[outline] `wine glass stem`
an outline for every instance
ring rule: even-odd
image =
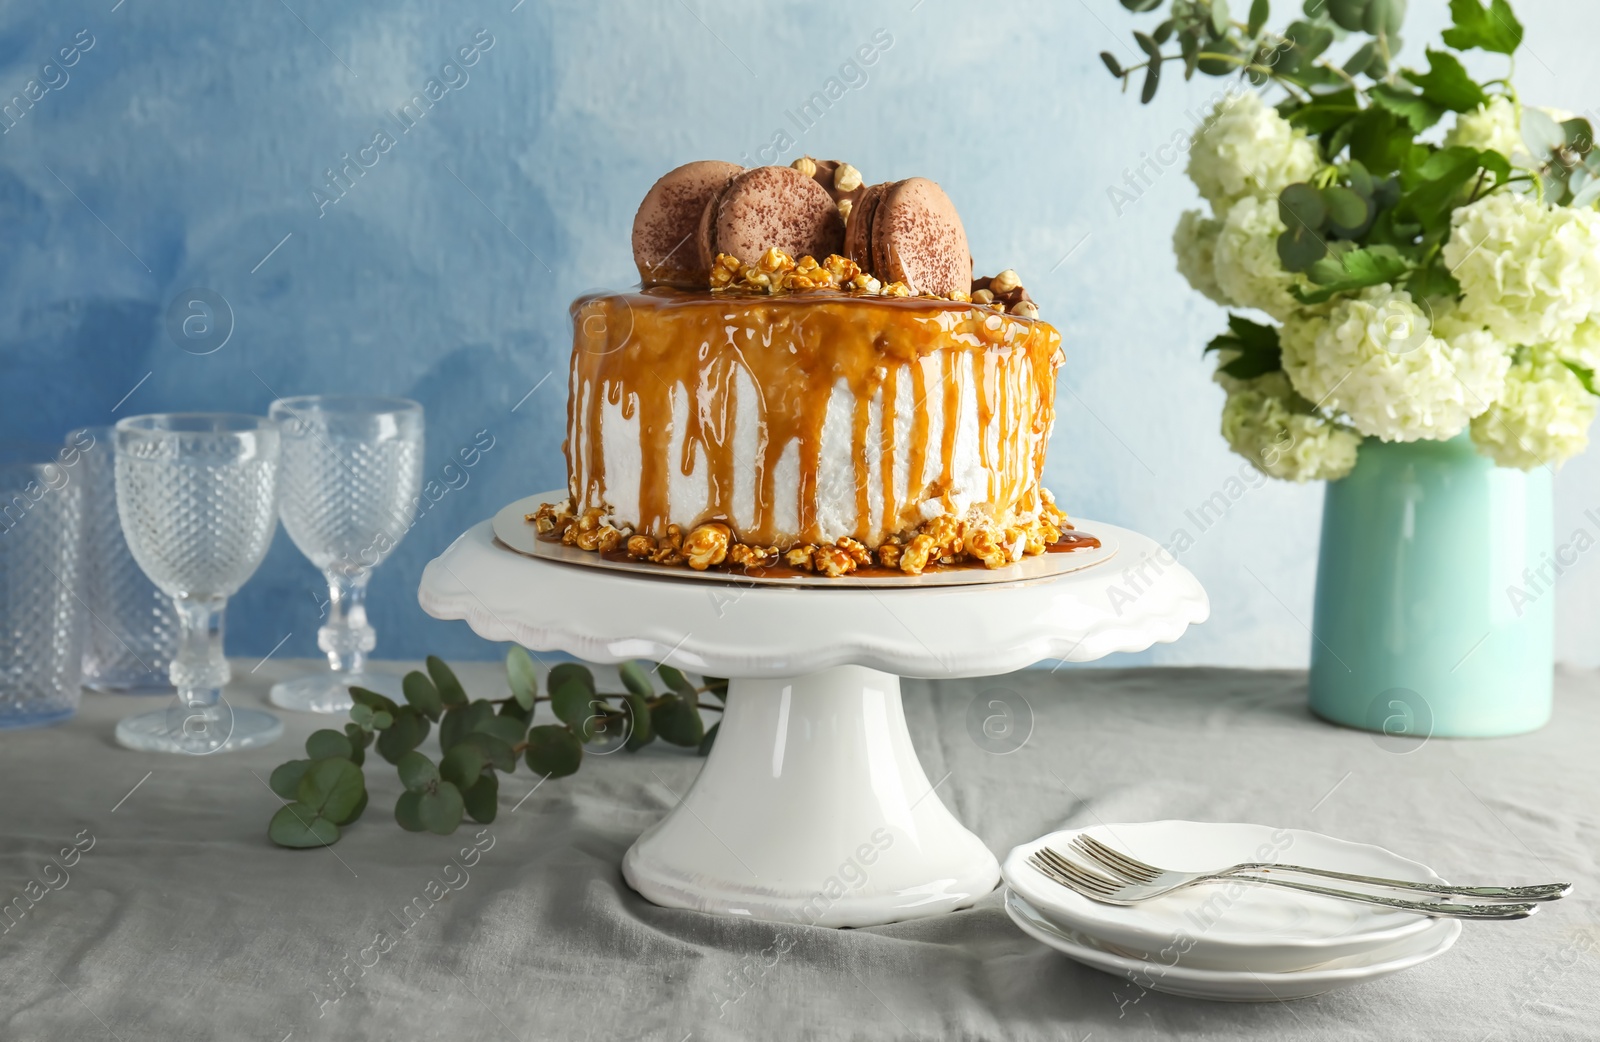
[[[175,602],[182,626],[179,649],[169,668],[169,677],[186,707],[201,709],[216,706],[231,673],[223,648],[225,597],[200,598],[180,597]]]
[[[318,631],[318,645],[327,655],[331,669],[337,672],[358,673],[363,670],[367,655],[375,646],[375,629],[368,623],[364,604],[370,569],[358,568],[348,571],[329,569],[324,572],[329,585],[329,600],[326,622]]]

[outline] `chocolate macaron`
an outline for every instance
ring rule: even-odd
[[[844,256],[855,263],[862,271],[876,275],[876,267],[872,255],[873,223],[885,195],[893,184],[883,183],[865,187],[851,208],[846,227]]]
[[[709,201],[745,170],[736,164],[706,159],[679,166],[662,177],[652,186],[639,207],[633,222],[632,243],[635,261],[645,285],[664,283],[702,289],[708,284],[710,262],[701,263],[696,240],[700,219]]]
[[[969,292],[972,282],[972,261],[963,225],[951,200],[935,182],[924,178],[912,178],[888,185],[863,231],[868,234],[872,274],[885,282],[902,282],[914,292],[947,296],[957,291]],[[865,198],[860,209],[868,208]]]
[[[754,263],[770,248],[778,248],[796,259],[809,255],[820,261],[843,249],[844,223],[832,196],[817,181],[789,167],[767,166],[744,172],[708,202],[699,220],[699,262],[709,270],[718,252],[728,254],[747,264]]]

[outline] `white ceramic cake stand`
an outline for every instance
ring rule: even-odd
[[[487,520],[464,533],[423,572],[418,601],[435,618],[465,620],[479,636],[605,663],[634,659],[662,662],[693,673],[733,678],[714,748],[692,787],[627,851],[622,870],[630,886],[656,904],[759,919],[861,927],[921,917],[969,906],[999,882],[997,859],[946,808],[918,761],[903,716],[899,677],[954,678],[1002,674],[1048,658],[1085,661],[1172,641],[1209,614],[1207,597],[1195,578],[1144,536],[1098,522],[1078,521],[1079,528],[1118,539],[1118,555],[1101,565],[1035,582],[920,589],[783,588],[674,580],[558,563],[518,554],[496,541]]]

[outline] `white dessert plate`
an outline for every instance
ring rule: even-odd
[[[1055,883],[1028,864],[1028,857],[1042,845],[1068,855],[1071,839],[1080,831],[1150,864],[1179,871],[1206,871],[1245,862],[1282,862],[1413,881],[1444,882],[1430,868],[1380,847],[1341,840],[1312,832],[1251,824],[1227,824],[1175,820],[1098,826],[1054,833],[1012,849],[1002,868],[1003,879],[1034,908],[1064,928],[1090,936],[1125,953],[1161,964],[1180,958],[1184,967],[1285,973],[1368,952],[1426,933],[1437,920],[1426,916],[1275,887],[1243,883],[1205,883],[1129,907],[1098,903]]]
[[[1083,964],[1124,979],[1142,988],[1190,998],[1244,1002],[1284,1001],[1310,997],[1361,982],[1375,980],[1418,965],[1446,952],[1455,942],[1463,929],[1460,920],[1430,918],[1421,932],[1360,955],[1347,956],[1313,967],[1287,972],[1200,969],[1189,966],[1181,955],[1175,962],[1145,960],[1121,953],[1095,938],[1051,921],[1013,890],[1006,889],[1005,908],[1012,919],[1027,935]]]
[[[736,571],[696,571],[685,566],[666,566],[632,560],[618,560],[538,537],[525,516],[543,505],[568,498],[565,489],[521,498],[499,510],[491,523],[496,538],[509,549],[528,556],[580,566],[664,578],[695,580],[742,585],[847,588],[904,588],[960,586],[1045,580],[1104,563],[1116,554],[1116,537],[1094,531],[1093,527],[1076,529],[1101,540],[1101,547],[1032,556],[1001,568],[965,567],[916,575],[853,575],[836,578],[810,574],[775,576],[755,576]]]

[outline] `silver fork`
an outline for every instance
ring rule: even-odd
[[[1407,891],[1419,894],[1474,898],[1488,900],[1532,901],[1537,902],[1556,900],[1570,892],[1572,883],[1557,883],[1510,887],[1478,886],[1457,886],[1377,877],[1302,866],[1271,863],[1241,863],[1202,874],[1208,876],[1222,876],[1261,871],[1290,872]],[[1141,861],[1091,837],[1080,833],[1072,841],[1071,848],[1094,865],[1133,882],[1143,883],[1170,882],[1175,880],[1161,880],[1162,876],[1180,877],[1186,873],[1173,873]]]
[[[1110,877],[1081,865],[1048,848],[1041,848],[1029,857],[1029,863],[1048,878],[1092,900],[1113,905],[1134,905],[1192,886],[1218,881],[1277,886],[1335,898],[1432,916],[1474,920],[1510,920],[1526,918],[1537,911],[1539,905],[1499,903],[1467,904],[1421,901],[1352,892],[1279,878],[1258,876],[1172,873],[1177,882],[1134,883]]]

